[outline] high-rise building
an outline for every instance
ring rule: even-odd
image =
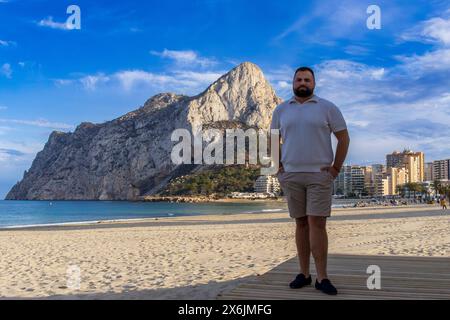
[[[375,177],[376,174],[385,173],[386,171],[386,166],[382,164],[373,164],[371,165],[374,177]]]
[[[447,160],[439,160],[433,161],[433,167],[432,174],[433,180],[450,180],[450,159],[445,159]]]
[[[403,152],[394,151],[393,153],[389,154],[386,155],[386,165],[388,168],[391,167],[398,167],[403,165],[404,161],[405,153]]]
[[[356,194],[357,195],[361,195],[364,190],[365,175],[364,168],[365,167],[355,165],[351,165],[351,178],[352,192]]]
[[[388,178],[388,189],[387,194],[392,195],[396,195],[398,194],[397,190],[397,186],[407,183],[408,179],[407,170],[404,168],[389,167],[391,168],[388,168],[384,178]]]
[[[424,180],[427,181],[432,181],[434,180],[433,175],[433,162],[428,162],[430,163],[425,163],[425,167]]]
[[[364,188],[369,196],[373,196],[375,192],[374,183],[374,174],[373,167],[369,165],[364,167]]]
[[[335,194],[341,194],[345,195],[352,194],[361,195],[365,188],[365,170],[363,166],[355,165],[344,165],[341,170],[338,176],[334,182],[334,188]]]
[[[375,175],[374,194],[374,195],[379,196],[384,196],[389,195],[389,188],[390,180],[389,176],[386,175],[386,173],[378,173]]]
[[[415,152],[406,149],[402,152],[395,151],[391,154],[386,155],[386,162],[387,168],[393,167],[400,168],[404,168],[407,170],[408,178],[408,182],[420,182],[424,181],[425,176],[424,159],[424,152]]]

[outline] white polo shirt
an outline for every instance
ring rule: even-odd
[[[286,172],[320,172],[320,168],[324,166],[329,166],[333,163],[334,157],[331,138],[331,133],[340,131],[347,128],[346,123],[340,110],[331,102],[314,95],[302,104],[293,97],[274,108],[270,129],[279,129],[282,140],[281,149],[281,162]]]

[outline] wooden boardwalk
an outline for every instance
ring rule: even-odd
[[[225,300],[248,299],[253,300],[266,299],[275,300],[322,299],[450,299],[450,258],[442,257],[385,256],[345,255],[329,255],[328,264],[328,272],[331,280],[338,290],[338,296],[329,296],[319,291],[314,288],[315,276],[315,267],[312,261],[311,270],[313,277],[313,284],[300,289],[291,289],[288,285],[298,272],[298,261],[296,257],[286,261],[265,274],[260,276],[253,280],[242,283],[232,290],[216,297],[218,299]],[[369,265],[376,265],[380,267],[381,273],[381,289],[371,290],[367,288],[367,280],[371,274],[366,272]]]

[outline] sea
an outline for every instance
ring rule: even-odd
[[[0,229],[9,228],[43,226],[59,225],[79,223],[90,223],[102,221],[112,221],[129,220],[145,218],[155,218],[189,216],[214,215],[257,213],[272,213],[288,210],[286,202],[263,201],[247,202],[225,202],[191,203],[149,202],[107,201],[32,201],[0,200]],[[358,200],[347,200],[333,199],[333,207],[340,207],[348,205]]]

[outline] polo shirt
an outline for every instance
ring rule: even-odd
[[[324,166],[329,166],[333,163],[334,157],[331,138],[331,133],[340,131],[347,128],[346,122],[339,108],[329,101],[314,95],[303,103],[299,102],[293,97],[277,106],[273,111],[270,129],[279,129],[282,140],[281,149],[281,162],[285,172],[320,172],[320,168]]]

